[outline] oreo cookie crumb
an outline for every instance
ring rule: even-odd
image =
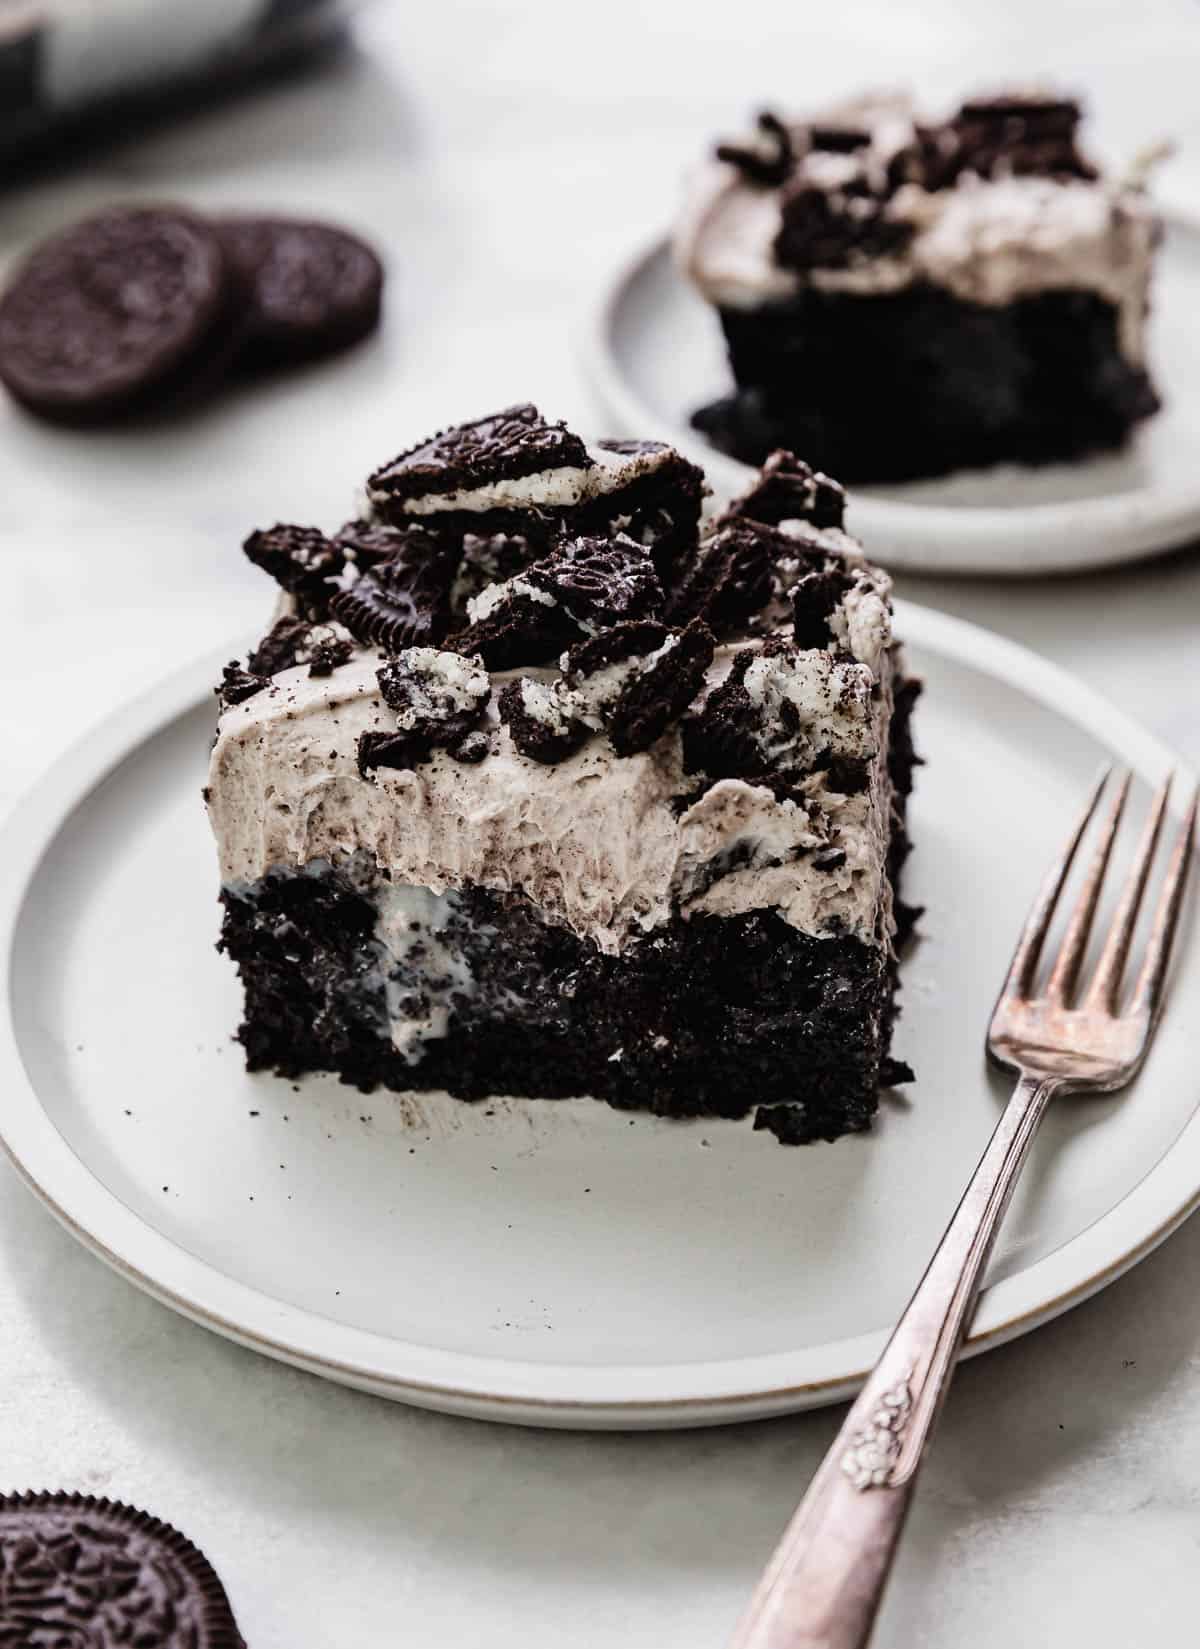
[[[421,528],[411,527],[397,533],[389,558],[379,561],[331,598],[330,611],[360,641],[393,653],[412,646],[435,646],[444,640],[450,626],[450,590],[457,563],[457,552]]]
[[[551,598],[580,629],[590,632],[654,615],[663,604],[663,589],[648,550],[620,532],[611,538],[580,537],[568,542],[549,557],[531,566],[522,577],[533,589]]]
[[[791,591],[791,602],[793,618],[793,638],[800,648],[824,648],[834,639],[830,619],[850,586],[849,581],[840,569],[831,566],[805,573]]]
[[[467,658],[457,653],[415,646],[386,661],[376,673],[381,695],[397,718],[397,732],[428,747],[457,745],[477,728],[491,697],[491,682],[480,657]]]
[[[514,745],[521,754],[544,765],[556,765],[578,750],[587,739],[591,730],[582,722],[574,720],[565,712],[551,686],[520,676],[506,685],[498,701],[499,718],[509,729]]]
[[[295,666],[299,662],[298,654],[310,629],[309,623],[301,618],[284,616],[277,620],[259,644],[249,655],[246,666],[250,673],[270,677]]]
[[[488,757],[491,752],[491,740],[488,734],[480,728],[469,733],[455,745],[450,747],[449,754],[456,761],[470,765],[478,764]]]
[[[807,271],[815,268],[840,269],[865,260],[897,254],[909,244],[916,233],[913,223],[886,216],[888,196],[875,193],[864,168],[862,179],[832,191],[799,180],[784,190],[781,205],[781,227],[772,246],[779,267]]]
[[[246,670],[237,660],[232,660],[223,667],[221,683],[215,690],[219,698],[227,705],[237,705],[247,700],[271,684],[269,676]]]
[[[714,655],[715,639],[703,621],[695,620],[682,631],[672,633],[656,653],[641,663],[621,691],[609,719],[608,736],[618,756],[628,756],[650,748],[682,715],[702,688]]]
[[[880,1086],[890,1088],[916,1081],[915,1072],[907,1062],[890,1056],[885,1056],[881,1061],[879,1075]]]
[[[662,605],[663,590],[647,550],[620,534],[612,539],[577,537],[502,584],[491,586],[467,604],[472,623],[449,641],[456,650],[480,653],[490,669],[499,670],[546,662],[583,633],[591,633],[652,614]]]
[[[354,638],[343,626],[335,622],[312,624],[302,648],[309,664],[309,674],[313,677],[323,677],[331,675],[334,669],[347,662],[354,652]]]
[[[967,100],[951,123],[958,171],[971,171],[985,179],[1005,175],[1033,175],[1094,180],[1098,171],[1082,156],[1076,141],[1082,110],[1078,101],[1057,96],[1009,95]]]
[[[766,459],[757,478],[745,493],[731,502],[725,518],[745,518],[776,527],[784,520],[803,520],[818,528],[843,527],[846,498],[845,489],[829,476],[815,470],[786,449],[775,449]]]
[[[734,521],[703,544],[688,574],[670,597],[665,614],[671,622],[678,624],[701,618],[720,637],[743,630],[772,598],[772,540],[779,535],[753,521]]]
[[[360,737],[357,746],[357,763],[359,774],[366,778],[372,770],[382,767],[402,770],[415,768],[428,759],[431,753],[431,747],[428,742],[403,733],[364,732]]]
[[[389,559],[404,547],[404,530],[386,525],[357,519],[344,524],[334,536],[334,540],[344,557],[346,563],[352,565],[361,573]]]
[[[729,143],[718,144],[715,152],[717,159],[738,169],[747,180],[763,187],[773,187],[782,184],[790,174],[795,163],[795,154],[791,134],[783,121],[769,111],[762,111],[757,118],[758,140],[751,146]]]
[[[341,574],[345,563],[344,550],[317,528],[290,524],[276,524],[273,528],[255,531],[244,541],[243,550],[249,560],[267,573],[287,592],[297,597],[308,610],[324,611],[332,594],[331,581]]]

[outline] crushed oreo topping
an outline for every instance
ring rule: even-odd
[[[385,510],[394,503],[402,512],[406,502],[422,496],[468,490],[557,468],[591,469],[592,462],[584,442],[561,423],[549,424],[532,404],[521,404],[444,431],[405,452],[372,474],[367,485],[372,499]]]
[[[851,154],[860,149],[866,148],[871,143],[872,134],[869,128],[847,121],[824,120],[810,124],[807,128],[807,136],[810,147],[815,150],[843,154]]]
[[[488,738],[479,728],[491,696],[491,682],[481,660],[430,647],[412,647],[387,660],[376,673],[383,701],[396,713],[396,732],[369,732],[359,736],[357,765],[364,775],[376,767],[413,768],[428,760],[435,748],[446,747],[454,759],[470,762],[482,760],[488,752]]]
[[[427,759],[431,753],[429,744],[403,733],[366,732],[359,737],[357,748],[357,763],[360,774],[365,777],[374,770],[381,767],[403,770],[413,769]]]
[[[970,171],[986,179],[1008,175],[1031,175],[1092,180],[1099,174],[1078,149],[1077,134],[1082,112],[1080,104],[1072,99],[1048,95],[1003,95],[966,101],[950,124],[954,137],[959,171]]]
[[[625,682],[609,714],[607,732],[617,756],[629,756],[648,749],[678,720],[701,691],[715,652],[714,635],[702,621],[695,620],[681,631],[671,632],[655,653],[641,660],[629,680]]]
[[[826,771],[829,787],[843,794],[857,793],[868,783],[869,732],[866,718],[858,715],[870,691],[870,672],[862,666],[829,653],[802,650],[780,635],[739,650],[728,676],[682,724],[685,770],[704,773],[709,779],[738,778],[765,784],[784,796],[811,772]],[[835,716],[850,712],[837,732],[844,749],[835,756],[829,747]]]
[[[647,549],[620,534],[612,538],[580,538],[571,540],[503,584],[492,586],[468,603],[469,627],[449,639],[456,651],[480,652],[490,669],[502,669],[545,662],[578,637],[654,613],[662,605],[663,591]]]
[[[378,523],[357,519],[346,523],[337,533],[334,540],[343,553],[346,564],[361,572],[368,570],[403,550],[405,536],[403,530]]]
[[[520,677],[506,684],[498,702],[500,719],[509,729],[514,745],[521,754],[544,765],[554,765],[570,756],[587,740],[590,730],[585,724],[575,720],[564,710],[553,685]]]
[[[342,547],[316,528],[278,523],[273,528],[252,532],[243,544],[244,552],[250,561],[264,570],[287,592],[295,596],[307,610],[315,613],[325,610],[331,591],[330,581],[342,573],[346,556]]]
[[[841,269],[869,259],[899,254],[915,235],[915,224],[887,216],[890,191],[878,188],[864,164],[860,173],[840,187],[822,187],[802,177],[785,187],[781,202],[781,226],[773,244],[776,262],[782,267],[805,271],[816,268]]]
[[[749,520],[741,520],[721,529],[703,544],[691,568],[668,602],[665,614],[672,623],[683,624],[702,618],[718,636],[724,637],[745,629],[771,599],[773,553],[791,548],[774,530]]]
[[[436,645],[444,639],[450,626],[450,590],[457,563],[457,553],[431,534],[418,527],[409,527],[395,534],[395,543],[388,560],[380,561],[332,597],[329,609],[359,641],[395,653],[406,647]]]
[[[819,849],[812,856],[811,862],[814,867],[820,870],[831,870],[841,867],[846,861],[847,856],[844,848],[831,846]]]
[[[480,728],[468,733],[455,744],[449,747],[449,754],[456,761],[469,765],[473,765],[483,761],[491,752],[492,742],[490,736]]]
[[[810,466],[786,450],[778,449],[770,454],[756,479],[747,490],[730,504],[725,518],[745,518],[774,526],[786,520],[803,520],[818,528],[843,527],[846,498],[845,490],[837,481]]]
[[[747,180],[765,187],[779,186],[791,174],[795,161],[795,153],[791,133],[783,121],[769,111],[762,111],[757,118],[757,138],[751,145],[720,143],[715,150],[717,159],[738,169]]]
[[[504,582],[515,576],[539,557],[542,552],[523,534],[498,532],[486,535],[467,533],[463,535],[461,546],[461,560],[451,592],[451,607],[456,620],[465,615],[469,601],[491,585]]]
[[[790,592],[793,620],[793,639],[799,648],[824,648],[834,639],[830,620],[850,587],[850,580],[842,570],[834,565],[804,573]]]
[[[299,661],[298,655],[309,633],[310,625],[305,619],[285,616],[277,619],[271,629],[248,657],[247,668],[250,673],[270,677],[295,666]]]
[[[396,713],[397,731],[431,746],[456,744],[476,729],[491,698],[491,682],[481,659],[428,647],[412,647],[387,660],[378,670],[377,679],[384,702]]]
[[[231,660],[223,667],[221,684],[214,690],[225,705],[240,704],[272,684],[270,676],[247,670],[236,660]]]
[[[662,605],[664,592],[647,549],[621,532],[611,538],[581,537],[567,542],[554,555],[532,566],[524,576],[531,587],[551,597],[583,631],[591,632],[654,614]]]
[[[270,677],[302,664],[309,664],[311,676],[331,675],[333,669],[348,661],[354,650],[354,638],[342,625],[335,622],[310,622],[304,619],[286,616],[279,618],[246,661],[249,673]]]
[[[353,654],[355,645],[353,636],[341,624],[330,622],[313,624],[310,628],[301,650],[302,655],[299,662],[308,662],[310,677],[322,677],[331,675],[334,669],[347,662]]]

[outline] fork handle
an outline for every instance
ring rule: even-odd
[[[860,1649],[867,1643],[887,1581],[923,1454],[945,1397],[953,1368],[972,1315],[986,1263],[1035,1133],[1059,1080],[1023,1073],[922,1280],[803,1499],[755,1593],[734,1638],[734,1649]]]

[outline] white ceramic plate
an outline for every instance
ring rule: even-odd
[[[1123,455],[1037,469],[1009,465],[956,474],[944,480],[853,490],[849,526],[865,540],[873,557],[897,568],[940,573],[1032,575],[1119,562],[1177,545],[1200,534],[1200,469],[1195,460],[1200,421],[1200,227],[1184,216],[1170,215],[1157,273],[1151,334],[1153,359],[1165,404]],[[668,440],[702,464],[718,493],[727,497],[745,486],[750,470],[716,450],[688,424],[689,413],[727,391],[731,382],[716,313],[693,292],[674,267],[664,238],[622,265],[603,292],[584,334],[585,367],[616,434]]]
[[[228,649],[106,722],[48,775],[8,826],[0,846],[0,935],[9,969],[0,1042],[0,1129],[24,1177],[75,1235],[139,1286],[220,1333],[334,1379],[417,1404],[499,1419],[566,1426],[669,1426],[748,1418],[827,1402],[850,1393],[879,1350],[991,1129],[1003,1091],[984,1071],[981,1034],[1018,919],[1102,755],[1116,755],[1153,783],[1169,761],[1154,741],[1052,665],[984,631],[918,607],[902,606],[898,625],[928,686],[917,730],[926,757],[913,807],[912,897],[928,905],[923,939],[907,963],[897,1049],[920,1073],[906,1104],[887,1104],[872,1135],[793,1150],[744,1125],[634,1119],[592,1102],[464,1104],[442,1097],[365,1096],[322,1077],[298,1085],[245,1073],[230,1036],[239,1012],[233,968],[216,951],[215,860],[200,800],[213,714],[209,685]],[[1193,1030],[1200,1012],[1200,949],[1187,949],[1172,1005],[1143,1078],[1126,1098],[1064,1104],[1052,1117],[1008,1222],[976,1326],[974,1350],[1021,1333],[1090,1294],[1151,1249],[1190,1211],[1200,1194],[1200,1130]]]

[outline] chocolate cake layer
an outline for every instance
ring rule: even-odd
[[[1088,291],[1047,292],[1000,306],[973,304],[927,284],[867,297],[810,289],[785,302],[748,310],[719,310],[738,391],[698,411],[692,421],[721,449],[748,463],[759,463],[776,447],[798,450],[850,482],[905,480],[1003,461],[1044,464],[1120,447],[1134,424],[1157,411],[1160,402],[1145,366],[1125,358],[1118,346],[1119,313],[1112,303]]]

